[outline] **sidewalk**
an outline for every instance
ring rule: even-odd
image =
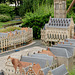
[[[18,49],[27,47],[32,45],[36,43],[37,42],[33,42],[29,44],[24,46],[19,47],[15,49],[10,50],[0,53],[1,54],[10,52]]]

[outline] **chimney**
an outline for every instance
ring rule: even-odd
[[[72,43],[69,44],[72,45]]]
[[[50,51],[50,48],[48,46],[48,51]]]
[[[65,41],[68,42],[68,40]]]
[[[64,42],[63,43],[64,45]]]
[[[44,51],[42,48],[42,53]]]
[[[61,44],[61,42],[58,43]]]
[[[33,65],[36,65],[34,62]]]
[[[37,52],[40,53],[40,51]]]

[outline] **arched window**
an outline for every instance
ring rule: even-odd
[[[64,40],[64,36],[63,34],[63,38]]]
[[[51,39],[51,35],[50,33],[50,37]]]
[[[59,36],[58,34],[58,38],[59,40]]]
[[[47,33],[47,37],[49,40],[49,35]]]
[[[54,34],[52,34],[52,38],[54,38]]]
[[[67,34],[66,37],[67,39]]]
[[[55,35],[55,40],[56,38],[56,33]]]
[[[47,34],[48,39],[50,39],[49,34]]]
[[[62,35],[60,35],[60,39],[62,39]]]

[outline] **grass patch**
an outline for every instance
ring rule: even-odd
[[[4,27],[4,25],[16,23],[20,22],[22,21],[10,21],[6,22],[0,22],[0,28]]]
[[[5,29],[0,29],[0,32],[8,32],[16,30],[22,30],[20,29],[22,28],[18,27],[11,26]]]

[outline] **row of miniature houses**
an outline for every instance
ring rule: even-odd
[[[31,54],[33,55],[27,54],[30,56],[21,56],[21,59],[20,60],[13,58],[12,59],[9,55],[8,60],[7,64],[6,62],[5,75],[13,75],[14,74],[15,75],[15,73],[18,75],[22,75],[20,74],[25,75],[61,75],[59,74],[64,75],[68,75],[68,73],[64,64],[61,64],[59,67],[57,64],[57,58],[51,51],[47,50],[43,50],[40,52],[39,50],[38,53]],[[14,71],[13,68],[12,67],[14,67]]]
[[[8,62],[10,63],[5,65],[8,67],[5,68],[5,72],[6,74],[4,75],[13,75],[13,74],[15,75],[15,72],[17,75],[21,75],[21,73],[24,75],[30,75],[28,74],[35,75],[61,75],[59,74],[64,75],[69,75],[69,72],[68,74],[67,70],[68,69],[68,70],[72,70],[74,64],[73,60],[74,62],[74,54],[75,56],[74,52],[75,54],[74,50],[75,51],[74,47],[75,45],[74,41],[75,43],[75,39],[67,39],[63,42],[60,42],[52,47],[48,47],[47,50],[38,51],[38,53],[36,53],[34,52],[31,56],[30,53],[26,55],[29,55],[27,56],[21,56],[20,60],[14,58],[8,57]],[[12,64],[12,66],[10,62],[14,62]],[[16,66],[17,68],[15,71]],[[14,65],[17,64],[17,66]],[[12,68],[13,66],[14,70]],[[15,62],[12,61],[14,60]],[[66,67],[68,68],[66,69]]]
[[[5,33],[0,33],[0,47],[1,51],[0,49],[1,52],[8,50],[6,49],[9,48],[13,47],[13,48],[20,44],[23,44],[24,42],[28,42],[32,40],[33,38],[33,33],[32,28],[21,28],[21,30],[16,30],[11,32]]]
[[[1,33],[0,34],[0,38],[2,38],[9,37],[10,35],[10,37],[15,35],[25,33],[26,34],[28,32],[32,32],[32,28],[26,28],[28,27],[24,28],[21,28],[21,30],[17,30],[4,33],[5,32]]]

